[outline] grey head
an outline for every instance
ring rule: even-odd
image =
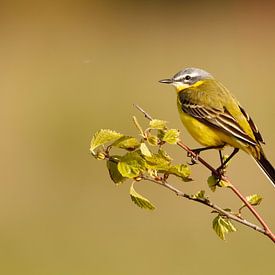
[[[213,77],[211,74],[204,70],[197,68],[187,68],[183,70],[182,70],[169,79],[165,79],[158,81],[161,83],[172,84],[177,87],[183,85],[189,86],[201,80],[208,79],[213,79]]]

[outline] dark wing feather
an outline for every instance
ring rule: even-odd
[[[246,118],[250,126],[257,141],[262,143],[265,144],[265,143],[261,134],[258,129],[256,125],[251,118],[244,109],[240,106],[239,107],[240,109],[243,114]]]
[[[181,103],[182,111],[192,116],[202,122],[208,125],[216,128],[228,134],[230,134],[240,140],[252,145],[257,145],[257,142],[250,137],[245,132],[240,126],[236,120],[225,108],[221,110],[213,108],[207,108],[203,106],[196,104],[191,103],[184,99]],[[251,119],[248,121],[251,127],[254,126],[253,131],[257,132],[259,136],[257,140],[262,141],[262,139],[254,123],[253,123]]]

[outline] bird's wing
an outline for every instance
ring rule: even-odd
[[[197,119],[201,122],[220,130],[227,134],[230,134],[240,140],[249,144],[253,145],[257,145],[257,141],[253,140],[242,128],[239,124],[237,120],[230,114],[228,110],[224,107],[223,110],[211,107],[207,107],[189,102],[185,99],[181,104],[182,110],[186,113]],[[256,134],[255,138],[259,141],[263,139],[262,138],[252,120],[248,120],[248,121],[254,133],[253,126],[257,134],[258,132],[258,139]]]
[[[256,125],[253,121],[252,119],[243,108],[239,105],[239,107],[241,111],[246,118],[246,119],[248,122],[250,126],[257,141],[262,143],[265,144],[265,143],[261,134],[258,129]]]

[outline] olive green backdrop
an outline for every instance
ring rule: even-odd
[[[209,71],[225,84],[237,97],[257,123],[266,140],[265,150],[271,161],[275,164],[274,116],[275,29],[274,6],[238,1],[195,2],[180,1],[52,1],[17,1],[0,1],[0,26],[1,155],[0,228],[0,273],[21,275],[156,274],[274,274],[274,247],[271,241],[262,235],[240,225],[236,225],[239,231],[230,235],[225,242],[218,239],[211,227],[213,216],[206,207],[181,199],[158,186],[143,183],[136,189],[150,198],[158,208],[151,212],[139,209],[129,200],[128,191],[130,181],[117,188],[109,179],[104,162],[94,160],[89,153],[89,143],[93,133],[100,128],[111,128],[126,134],[135,134],[131,117],[136,114],[142,123],[146,122],[131,104],[138,103],[155,117],[168,120],[172,128],[179,128],[186,143],[193,147],[198,146],[183,129],[177,114],[174,89],[157,83],[159,79],[169,77],[186,66],[200,67]],[[259,211],[275,231],[274,201],[275,191],[253,161],[243,152],[231,164],[228,174],[244,194],[260,193],[265,197]],[[219,190],[212,194],[205,183],[209,173],[198,164],[193,170],[194,183],[183,184],[174,182],[189,193],[205,188],[214,201],[225,207],[237,207],[239,203],[229,190]],[[176,161],[186,161],[186,153],[171,149]],[[205,157],[216,164],[217,154],[205,152]]]

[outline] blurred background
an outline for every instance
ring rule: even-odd
[[[104,162],[94,160],[88,152],[91,136],[100,128],[110,128],[126,134],[136,134],[131,117],[136,114],[143,125],[147,123],[133,107],[133,103],[138,103],[153,116],[170,122],[170,127],[180,129],[185,142],[193,148],[199,145],[184,131],[178,117],[175,91],[170,87],[159,84],[157,80],[169,77],[186,66],[200,67],[209,71],[232,91],[254,119],[263,133],[266,143],[265,150],[271,162],[275,163],[274,116],[275,29],[274,6],[253,1],[139,1],[0,1],[0,60],[1,122],[0,263],[0,274],[76,275],[97,274],[218,274],[248,274],[274,274],[274,250],[272,242],[261,234],[237,224],[238,232],[230,234],[225,242],[218,239],[211,227],[214,216],[206,207],[179,198],[158,186],[142,183],[136,189],[149,198],[158,208],[154,211],[141,210],[132,203],[128,194],[130,181],[118,187],[110,181]],[[244,194],[260,193],[264,199],[259,211],[274,231],[274,189],[255,164],[245,153],[240,153],[231,164],[228,175]],[[224,207],[236,208],[241,204],[229,190],[218,190],[212,194],[205,181],[210,173],[198,165],[193,168],[194,183],[183,184],[175,180],[174,184],[191,193],[205,188],[213,201]],[[171,149],[176,161],[187,162],[186,153]],[[213,164],[217,163],[217,153],[205,153],[205,157]],[[248,218],[254,219],[246,212]]]

